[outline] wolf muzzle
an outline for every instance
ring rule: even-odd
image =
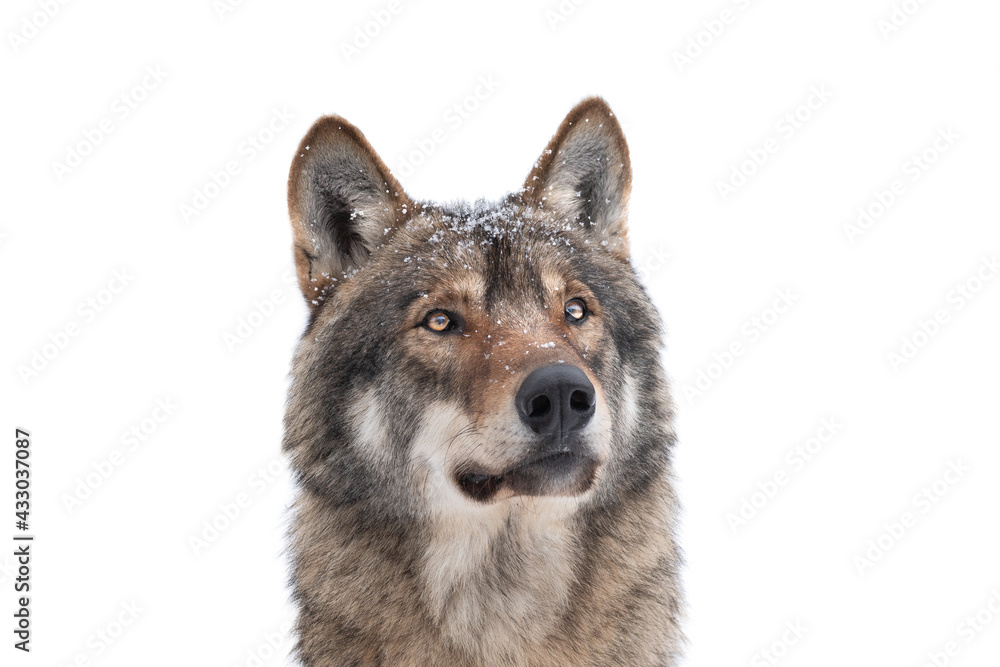
[[[523,424],[537,436],[538,446],[532,454],[505,471],[495,474],[479,471],[467,471],[458,476],[459,487],[473,499],[486,502],[494,499],[504,490],[506,495],[575,495],[585,492],[592,484],[598,465],[597,456],[581,441],[580,433],[592,419],[596,409],[596,390],[586,374],[577,367],[558,364],[537,368],[524,380],[515,398],[517,412]]]

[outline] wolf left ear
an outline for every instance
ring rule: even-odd
[[[290,169],[288,189],[288,202],[294,237],[294,253],[299,285],[312,311],[317,310],[331,289],[348,274],[366,263],[369,255],[389,238],[413,209],[411,202],[390,171],[358,129],[339,116],[327,116],[316,121],[301,142]]]
[[[588,230],[617,257],[627,261],[629,256],[627,233],[627,208],[631,185],[631,172],[628,147],[621,128],[609,106],[603,99],[595,97],[584,100],[571,110],[526,179],[522,196],[526,203],[555,214],[556,218],[578,224]]]

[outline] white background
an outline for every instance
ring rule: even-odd
[[[567,111],[586,95],[604,95],[626,129],[634,168],[631,227],[634,260],[668,325],[666,364],[679,408],[677,462],[688,609],[688,665],[765,665],[773,643],[781,665],[921,665],[956,642],[943,664],[986,667],[1000,660],[1000,613],[970,638],[964,619],[1000,601],[1000,449],[998,443],[1000,284],[982,262],[1000,253],[996,188],[1000,139],[1000,6],[987,0],[908,2],[893,26],[893,1],[712,0],[656,6],[638,2],[490,3],[405,0],[369,43],[348,58],[343,49],[388,2],[332,3],[247,0],[222,14],[211,0],[151,4],[111,0],[67,3],[46,19],[35,0],[9,0],[3,8],[0,251],[3,370],[0,379],[7,458],[0,488],[3,544],[13,532],[13,434],[15,425],[33,432],[33,652],[12,650],[12,547],[1,548],[3,665],[279,665],[290,645],[273,634],[292,616],[284,583],[282,515],[291,494],[279,451],[287,367],[306,312],[293,283],[284,185],[293,148],[316,116],[338,112],[359,126],[415,198],[494,198],[518,186]],[[840,427],[803,467],[785,458],[832,418]],[[247,505],[206,547],[190,543],[242,495]],[[847,233],[861,206],[876,211],[897,178],[902,191],[860,235]],[[945,475],[951,462],[968,469],[928,505],[913,498]],[[399,165],[440,127],[446,138],[408,174]],[[736,170],[753,173],[724,201],[718,187]],[[209,186],[230,160],[240,168],[222,189]],[[150,421],[159,399],[179,406],[161,424]],[[744,526],[730,525],[745,499],[758,505]],[[914,518],[897,538],[882,534],[908,511]],[[776,317],[768,310],[783,289],[794,304]],[[205,190],[213,196],[194,217],[181,214]],[[132,427],[150,431],[134,450],[122,438]],[[278,132],[265,131],[276,110],[293,116]],[[74,150],[89,153],[67,173],[57,166]],[[901,365],[890,358],[915,337],[919,345]],[[112,295],[113,275],[125,270],[128,285]],[[877,563],[858,565],[881,537]],[[470,108],[460,124],[451,121],[456,103]],[[112,132],[88,146],[104,118]],[[785,632],[787,622],[807,628],[799,638]],[[925,149],[932,164],[912,170]],[[771,323],[752,335],[755,316]],[[784,117],[800,114],[792,134]],[[941,309],[944,324],[926,325]]]

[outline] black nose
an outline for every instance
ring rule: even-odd
[[[520,418],[531,430],[543,436],[561,441],[570,433],[581,429],[589,422],[595,411],[596,393],[592,383],[580,368],[561,364],[542,367],[532,372],[523,382],[515,399]]]

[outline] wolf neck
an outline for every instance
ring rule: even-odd
[[[572,522],[579,501],[572,498],[547,498],[517,497],[485,509],[473,508],[469,513],[457,513],[435,520],[421,570],[424,600],[446,638],[468,655],[505,656],[499,664],[525,664],[523,652],[540,643],[555,629],[569,604],[574,570],[578,558]]]
[[[612,505],[578,507],[565,499],[513,500],[477,517],[455,514],[450,522],[425,516],[388,516],[359,505],[330,504],[329,500],[306,489],[299,498],[294,526],[296,595],[302,606],[298,621],[298,653],[305,665],[443,665],[467,667],[578,667],[589,664],[630,666],[674,663],[665,658],[678,642],[676,620],[678,593],[675,583],[677,559],[671,536],[673,497],[663,479],[649,488]]]

